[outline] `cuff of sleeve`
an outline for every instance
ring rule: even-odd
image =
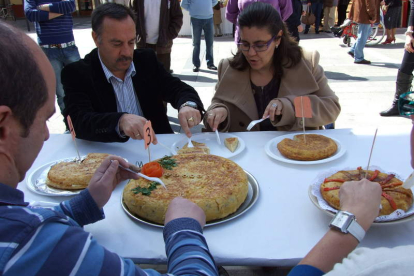
[[[115,130],[116,130],[116,131],[120,138],[127,138],[127,136],[125,136],[125,134],[121,131],[120,131],[119,127],[119,123],[120,119],[119,118],[118,123]]]
[[[163,232],[165,242],[169,237],[170,236],[175,233],[182,230],[192,230],[196,231],[200,233],[203,233],[202,228],[198,221],[194,219],[190,218],[179,218],[171,221],[166,225],[165,226]]]
[[[88,224],[93,223],[102,219],[105,217],[103,209],[99,209],[95,201],[90,194],[88,189],[85,189],[77,196],[70,200],[70,205],[75,220],[82,226]]]
[[[59,9],[59,6],[58,5],[54,5],[52,2],[50,5],[49,3],[49,11],[55,13],[61,13]]]
[[[288,275],[302,276],[320,276],[324,274],[324,272],[317,268],[310,265],[297,265],[292,269]]]
[[[39,12],[39,17],[38,21],[40,22],[41,21],[45,21],[49,20],[49,13],[48,11],[38,10]]]

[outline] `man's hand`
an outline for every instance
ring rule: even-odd
[[[92,178],[88,186],[89,191],[92,197],[95,201],[97,205],[100,209],[106,204],[110,197],[112,192],[119,183],[125,180],[130,179],[138,179],[138,175],[125,170],[120,169],[118,166],[120,164],[125,167],[129,167],[130,164],[122,158],[117,156],[108,156],[102,163],[98,168]]]
[[[272,121],[275,121],[275,116],[282,115],[283,109],[283,104],[280,100],[276,99],[272,99],[274,100],[271,100],[265,110],[262,118],[267,118],[265,117],[270,116],[270,120]]]
[[[303,30],[303,27],[301,23],[300,25],[297,26],[298,31],[300,34]]]
[[[171,202],[168,207],[165,218],[164,225],[173,220],[179,218],[192,218],[198,221],[203,229],[205,225],[206,221],[206,217],[204,212],[199,206],[192,202],[188,200],[181,197],[175,197]]]
[[[361,179],[363,180],[357,181],[345,182],[341,187],[339,192],[340,202],[340,209],[354,214],[359,224],[367,231],[379,213],[379,208],[381,200],[381,195],[382,191],[381,186],[377,183],[372,182],[366,179]]]
[[[218,107],[211,110],[209,110],[205,116],[207,116],[207,122],[213,131],[216,131],[220,123],[221,123],[226,119],[228,114],[226,109],[222,107]]]
[[[122,115],[119,121],[119,130],[123,132],[126,136],[128,136],[133,139],[138,140],[142,140],[145,134],[143,129],[145,124],[147,121],[147,119],[143,117],[132,114],[125,114],[123,115]],[[157,139],[155,135],[154,134],[154,139],[152,142],[154,145],[157,144]]]
[[[181,126],[185,133],[186,133],[187,137],[191,137],[191,133],[190,128],[191,128],[197,125],[201,122],[201,114],[199,110],[188,106],[184,106],[179,110],[178,117]]]

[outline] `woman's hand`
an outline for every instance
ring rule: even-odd
[[[267,118],[265,117],[270,116],[270,120],[273,121],[275,121],[275,116],[280,115],[282,115],[283,108],[283,104],[280,100],[276,99],[272,99],[274,100],[271,100],[266,108],[262,118]]]
[[[218,125],[224,121],[227,117],[228,116],[227,111],[225,108],[221,107],[218,107],[208,111],[205,116],[207,116],[207,122],[214,132],[218,127]]]
[[[404,47],[406,51],[410,53],[414,53],[413,42],[414,44],[414,39],[412,35],[413,34],[406,34],[406,38]]]

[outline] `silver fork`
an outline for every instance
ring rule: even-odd
[[[194,147],[190,137],[188,139],[188,143],[187,147],[189,148],[193,148]]]
[[[269,118],[269,116],[267,116],[266,118],[250,121],[252,122],[248,125],[247,130],[248,131],[250,131],[256,124],[261,122]]]
[[[221,142],[219,134],[217,128],[215,132],[216,134],[217,142],[220,146],[221,144]]]

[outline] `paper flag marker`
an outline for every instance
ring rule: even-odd
[[[150,149],[149,147],[152,142],[154,139],[154,133],[151,122],[149,121],[147,121],[144,126],[143,130],[144,134],[144,141],[145,149],[148,149],[149,161],[150,163],[151,161]]]
[[[299,96],[301,97],[296,97],[294,100],[295,112],[295,116],[297,117],[312,118],[312,113],[311,104],[310,100],[308,96]]]
[[[68,115],[67,118],[67,120],[69,128],[72,138],[73,141],[75,141],[76,135],[71,119],[70,115]]]
[[[147,149],[152,142],[153,142],[154,138],[154,133],[151,122],[149,121],[147,121],[144,126],[143,130],[144,136],[145,149]]]

